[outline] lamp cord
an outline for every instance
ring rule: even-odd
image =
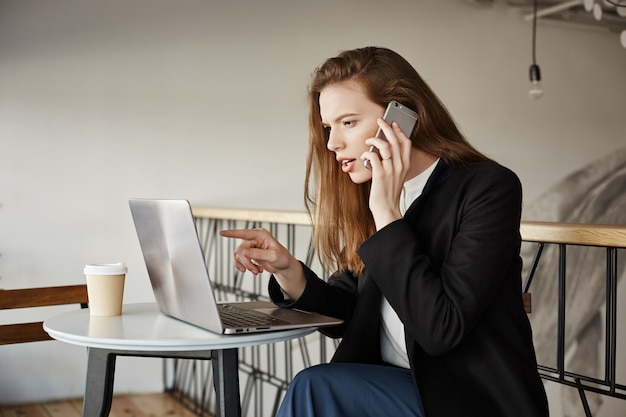
[[[537,12],[537,0],[533,0],[533,18],[532,39],[532,61],[533,65],[536,65],[536,34]]]

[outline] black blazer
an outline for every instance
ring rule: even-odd
[[[409,208],[403,218],[390,224],[373,235],[360,246],[358,252],[367,268],[358,278],[346,272],[336,272],[326,283],[305,266],[306,286],[304,293],[295,303],[284,299],[276,281],[270,281],[270,296],[279,305],[318,312],[345,319],[344,325],[322,330],[328,335],[343,338],[333,358],[335,362],[381,363],[379,328],[381,298],[383,293],[404,324],[411,371],[427,417],[484,416],[548,416],[547,398],[537,368],[529,321],[523,308],[521,293],[520,223],[521,211],[521,185],[516,175],[500,165],[488,162],[452,167],[440,161],[421,195]]]

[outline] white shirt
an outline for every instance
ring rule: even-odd
[[[410,368],[406,347],[404,325],[385,297],[383,297],[381,308],[381,325],[380,329],[381,337],[381,352],[383,361],[404,368]],[[408,208],[421,194],[428,180],[435,168],[439,159],[428,168],[420,174],[404,183],[400,198],[400,210],[403,216]]]

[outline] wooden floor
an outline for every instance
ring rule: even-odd
[[[197,416],[186,408],[167,393],[159,393],[157,394],[142,394],[118,395],[114,397],[109,417],[195,417]],[[80,417],[82,409],[82,399],[78,399],[35,404],[6,406],[0,405],[0,417]]]

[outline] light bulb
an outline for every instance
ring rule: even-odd
[[[541,98],[543,95],[543,90],[541,84],[541,75],[539,66],[535,64],[532,64],[529,69],[529,76],[531,83],[528,93],[529,97],[536,100]]]
[[[530,98],[536,100],[540,99],[543,95],[543,90],[540,82],[536,81],[532,81],[530,87],[528,91],[528,94]]]

